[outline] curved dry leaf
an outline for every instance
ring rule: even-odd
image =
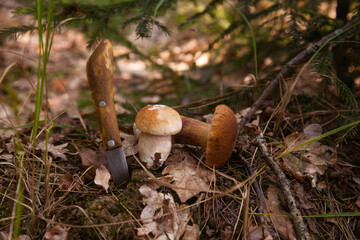
[[[132,156],[133,154],[137,154],[138,152],[138,147],[136,139],[134,135],[132,135],[124,133],[120,133],[120,137],[123,139],[122,144],[126,158],[128,156]]]
[[[198,225],[196,224],[191,225],[193,226],[188,225],[186,226],[185,231],[182,238],[180,239],[185,240],[196,240],[200,239],[200,230]]]
[[[137,238],[151,234],[154,236],[154,239],[169,239],[176,240],[180,238],[187,224],[188,218],[190,214],[189,208],[185,208],[180,211],[178,206],[175,202],[171,194],[166,194],[158,192],[149,186],[148,185],[144,185],[139,188],[140,193],[144,196],[142,203],[146,205],[141,214],[141,221],[145,224],[141,227],[136,229],[136,238]]]
[[[316,124],[311,124],[306,127],[305,127],[303,131],[306,138],[308,139],[312,139],[312,138],[320,136],[322,133],[322,128],[320,124],[314,123]]]
[[[292,174],[296,178],[301,181],[304,181],[304,175],[310,178],[313,187],[317,187],[317,181],[319,176],[323,175],[329,166],[332,166],[338,161],[336,149],[332,147],[326,145],[319,142],[313,142],[311,144],[296,148],[291,154],[291,158],[288,156],[282,156],[281,168],[287,172]],[[321,125],[317,124],[311,124],[304,128],[304,133],[299,133],[297,132],[289,134],[284,140],[284,144],[288,149],[293,148],[309,140],[322,134],[322,129]]]
[[[206,192],[210,190],[209,186],[211,177],[211,171],[201,166],[199,166],[197,161],[190,155],[178,149],[175,149],[173,155],[169,157],[166,163],[167,166],[163,170],[161,175],[167,175],[161,179],[172,184],[174,187],[172,188],[177,194],[182,202],[185,202],[196,195],[201,192]]]
[[[104,187],[105,191],[107,192],[109,188],[109,181],[111,177],[110,173],[109,172],[106,167],[103,165],[96,169],[96,173],[94,181],[95,183],[96,184],[101,186]]]
[[[61,158],[59,159],[65,160],[67,159],[65,153],[69,152],[68,151],[66,148],[68,144],[68,143],[61,144],[56,146],[52,144],[53,140],[53,138],[50,138],[48,141],[47,149],[50,154],[55,158]],[[43,152],[45,151],[46,147],[46,141],[43,141],[37,145],[37,149],[39,149]]]
[[[265,226],[256,226],[249,230],[250,233],[249,234],[247,237],[247,240],[273,240],[272,236],[270,234],[266,228],[263,227]]]
[[[295,230],[292,223],[290,218],[286,217],[277,216],[273,216],[269,215],[270,216],[265,216],[266,218],[270,218],[276,231],[277,231],[281,239],[288,240],[296,240],[296,237]],[[265,200],[267,208],[270,214],[279,215],[289,215],[289,213],[283,209],[282,205],[281,207],[281,202],[278,197],[282,194],[280,190],[276,187],[274,185],[270,185],[266,192],[266,196],[267,198]]]

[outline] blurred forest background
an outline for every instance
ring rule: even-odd
[[[51,0],[47,1],[1,0],[0,7],[0,154],[1,163],[0,234],[24,234],[32,239],[42,239],[51,224],[47,220],[55,216],[56,221],[71,224],[94,224],[98,215],[89,212],[81,220],[73,215],[60,216],[67,206],[78,205],[91,210],[87,199],[94,200],[99,189],[88,180],[81,180],[81,185],[63,195],[66,188],[57,181],[70,172],[72,184],[82,178],[84,156],[77,155],[84,147],[98,152],[99,139],[96,120],[86,78],[85,65],[94,48],[104,38],[110,39],[115,49],[114,99],[120,130],[131,135],[136,112],[148,104],[163,104],[174,107],[180,114],[204,120],[203,116],[212,112],[217,104],[227,104],[236,114],[252,105],[283,68],[289,68],[269,95],[260,105],[259,112],[251,118],[252,124],[262,129],[274,144],[281,145],[286,137],[295,132],[302,132],[309,124],[318,123],[325,133],[359,120],[360,78],[360,21],[360,2],[353,0],[192,0],[187,1],[165,0]],[[355,125],[328,137],[325,142],[337,151],[338,164],[323,172],[317,172],[318,181],[301,182],[309,191],[307,201],[321,203],[310,206],[300,200],[305,210],[313,209],[312,214],[352,212],[360,213],[359,136]],[[346,217],[311,220],[307,222],[314,239],[357,239],[360,235],[360,225],[358,217]],[[230,231],[230,237],[240,236],[240,227],[234,224],[237,214],[234,207],[235,220],[229,220],[224,224],[219,212],[199,215],[200,239],[227,239],[226,228]],[[100,239],[131,239],[132,233],[129,229],[137,224],[133,222],[108,230],[112,227],[74,228],[70,239],[96,237]],[[224,171],[239,181],[251,175],[232,158]],[[310,54],[304,55],[293,65],[287,65],[291,60],[332,32],[336,34]],[[19,157],[32,159],[32,155],[44,157],[49,150],[54,162],[31,164],[32,160],[19,164]],[[140,209],[122,192],[119,200],[128,204],[125,209],[139,218]],[[30,179],[40,180],[34,194],[26,184]],[[289,171],[288,177],[297,182],[296,173]],[[251,162],[254,170],[259,170],[263,165]],[[130,168],[141,170],[134,160]],[[34,221],[34,212],[40,215],[41,221]],[[126,221],[132,217],[124,218],[105,221]],[[290,235],[281,235],[281,239],[292,239]],[[25,187],[18,182],[25,177]],[[18,201],[26,206],[19,210]],[[140,206],[141,197],[134,196]],[[311,188],[320,182],[326,185]],[[247,157],[256,154],[251,150]],[[270,186],[265,182],[264,191]],[[335,32],[347,24],[347,28]],[[243,145],[252,145],[244,140]],[[266,176],[264,181],[273,178]],[[224,204],[230,204],[227,198]]]

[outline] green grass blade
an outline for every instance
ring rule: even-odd
[[[240,15],[247,25],[251,33],[252,42],[254,54],[254,58],[255,72],[255,86],[257,86],[258,74],[258,69],[257,52],[257,47],[255,37],[253,30],[253,29],[250,23],[244,14],[240,11],[238,11]]]
[[[350,123],[335,129],[327,132],[321,135],[308,140],[292,148],[285,151],[279,155],[274,158],[277,159],[278,159],[301,147],[308,145],[312,143],[320,140],[324,138],[339,132],[346,129],[350,128],[358,124],[360,124],[360,121],[355,121],[357,122]]]

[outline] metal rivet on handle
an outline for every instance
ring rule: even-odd
[[[107,142],[107,146],[110,147],[116,146],[115,145],[115,141],[113,140],[108,140]]]
[[[106,106],[106,102],[102,100],[99,102],[99,107],[103,108],[104,107]]]

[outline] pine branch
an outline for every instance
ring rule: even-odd
[[[278,84],[280,80],[284,78],[284,77],[292,67],[296,65],[306,57],[311,54],[315,53],[324,43],[346,29],[359,23],[360,22],[360,18],[357,18],[350,22],[349,22],[342,27],[329,34],[325,36],[320,40],[297,55],[288,62],[281,70],[276,77],[272,80],[268,86],[261,95],[255,102],[252,106],[250,110],[241,120],[238,125],[238,133],[245,126],[264,101],[272,91]]]
[[[182,23],[180,24],[179,28],[183,27],[188,24],[195,21],[206,14],[213,10],[216,6],[222,4],[224,0],[212,0],[206,7],[204,10],[193,15],[186,20]]]
[[[24,26],[6,28],[0,30],[0,38],[5,39],[5,38],[9,38],[13,40],[15,40],[21,36],[29,32],[30,33],[31,33],[35,30],[37,30],[37,27],[32,25],[22,25]]]
[[[31,6],[29,7],[21,7],[17,8],[11,12],[15,15],[18,16],[30,15],[35,16],[36,14],[36,6]]]
[[[349,109],[353,110],[358,109],[358,104],[356,99],[351,91],[344,82],[332,74],[332,75],[327,76],[323,76],[329,83],[330,84],[336,87],[337,92],[339,93],[340,97],[345,103],[345,105],[349,107]],[[356,113],[358,112],[353,112]]]
[[[256,137],[256,143],[263,155],[266,160],[267,164],[271,169],[274,173],[278,183],[279,184],[285,198],[288,207],[290,211],[290,215],[295,227],[297,238],[302,240],[311,239],[307,229],[300,211],[296,206],[296,202],[291,190],[290,183],[286,176],[280,167],[272,157],[267,148],[265,144],[266,142],[262,133]]]
[[[346,106],[353,110],[358,109],[357,101],[350,89],[346,85],[342,80],[336,77],[333,73],[333,52],[329,49],[325,49],[319,53],[315,58],[312,64],[311,63],[311,68],[317,72],[322,78],[325,85],[330,85],[335,86],[336,89]],[[353,113],[357,115],[357,111]]]
[[[229,27],[222,32],[219,37],[218,37],[213,41],[209,44],[208,50],[211,50],[215,44],[222,40],[223,39],[227,36],[239,30],[243,26],[243,20],[238,20],[233,22],[232,22]],[[279,4],[275,4],[273,5],[267,9],[264,10],[257,13],[252,14],[247,17],[248,21],[259,18],[259,17],[263,17],[274,12],[275,11],[279,9],[280,5]]]

